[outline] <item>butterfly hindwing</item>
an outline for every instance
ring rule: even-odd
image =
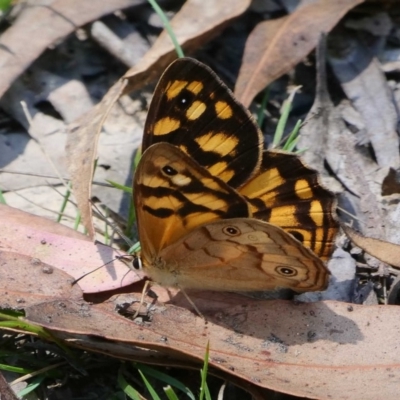
[[[262,164],[257,175],[248,181],[239,191],[251,203],[251,210],[254,217],[279,226],[302,242],[306,247],[310,248],[323,259],[327,259],[331,254],[338,225],[332,214],[336,204],[335,195],[320,184],[318,172],[306,166],[299,157],[293,154],[275,151],[264,151]]]
[[[161,251],[160,256],[165,262],[165,268],[161,270],[155,270],[152,278],[166,285],[192,289],[238,291],[270,290],[277,288],[290,288],[298,292],[320,290],[325,289],[329,276],[329,272],[321,260],[299,242],[280,228],[262,221],[249,218],[235,218],[210,223],[197,228],[171,245]]]
[[[229,89],[210,68],[192,58],[182,58],[175,61],[166,69],[157,86],[149,110],[145,125],[142,147],[143,152],[152,144],[159,142],[168,142],[178,147],[211,173],[235,188],[239,187],[254,175],[260,164],[263,145],[263,137],[251,115],[234,97]]]

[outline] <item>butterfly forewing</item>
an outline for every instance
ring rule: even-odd
[[[334,243],[334,238],[337,232],[338,226],[333,214],[336,203],[334,194],[320,185],[317,171],[305,166],[301,159],[295,155],[281,152],[264,151],[261,168],[257,175],[247,182],[239,191],[250,202],[252,212],[254,217],[279,226],[302,242],[306,247],[310,248],[321,258],[326,259],[330,256]]]
[[[183,58],[175,61],[166,69],[158,84],[150,106],[145,126],[142,148],[143,152],[152,144],[159,142],[168,142],[178,147],[211,173],[235,188],[239,187],[254,175],[260,165],[263,145],[263,137],[251,115],[234,97],[228,88],[211,69],[196,60],[188,58]]]
[[[158,143],[148,148],[144,153],[139,163],[134,180],[134,197],[141,244],[143,254],[156,254],[163,248],[174,242],[198,226],[218,219],[250,216],[249,204],[234,190],[222,181],[214,177],[178,148],[167,143]]]

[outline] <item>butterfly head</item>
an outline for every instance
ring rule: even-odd
[[[135,253],[133,256],[132,265],[133,269],[137,270],[141,270],[143,269],[143,265],[141,257],[139,253]]]

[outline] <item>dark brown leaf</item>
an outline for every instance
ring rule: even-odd
[[[259,92],[270,83],[291,69],[315,48],[322,33],[329,32],[350,9],[363,2],[365,0],[315,0],[304,5],[295,10],[291,15],[275,20],[268,20],[259,24],[252,32],[246,44],[242,65],[236,85],[235,94],[244,105],[248,107],[255,96]]]

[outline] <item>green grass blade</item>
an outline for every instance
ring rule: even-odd
[[[174,33],[167,17],[164,12],[155,0],[148,0],[148,1],[159,16],[160,17],[165,28],[175,48],[175,50],[179,58],[185,57],[182,49]]]
[[[69,182],[68,185],[68,189],[65,194],[63,198],[63,202],[62,202],[60,210],[56,220],[59,224],[60,223],[65,210],[69,200],[71,193],[71,189],[70,191],[71,186],[71,182]]]
[[[134,400],[142,400],[142,399],[138,391],[135,390],[126,380],[123,375],[121,367],[118,372],[118,374],[117,381],[119,386],[124,392],[128,397]]]
[[[207,342],[206,350],[203,367],[200,372],[201,376],[201,384],[200,391],[199,400],[203,400],[205,395],[206,400],[211,400],[211,398],[210,394],[206,380],[208,372],[209,352],[209,342]]]
[[[63,344],[60,340],[56,338],[49,332],[45,328],[31,324],[23,320],[18,317],[11,316],[6,314],[8,313],[0,312],[0,328],[4,328],[17,329],[29,333],[35,334],[41,338],[46,340],[55,342],[58,346],[62,348],[67,354],[72,354],[68,347]]]
[[[296,93],[300,88],[300,87],[301,86],[297,87],[290,93],[289,97],[285,101],[282,108],[282,113],[277,126],[273,140],[273,146],[271,147],[275,148],[278,147],[282,140],[283,135],[291,108],[293,100],[294,97]]]
[[[302,122],[301,120],[298,120],[296,124],[285,143],[283,147],[283,150],[291,152],[293,151],[299,139],[299,132]]]
[[[28,386],[23,389],[19,392],[17,393],[17,397],[22,398],[36,389],[43,381],[46,377],[44,374],[34,378],[28,385]]]
[[[134,254],[140,251],[141,247],[140,242],[136,242],[133,246],[131,246],[127,252],[129,254]]]
[[[131,201],[129,202],[128,217],[126,229],[125,234],[129,236],[132,231],[132,229],[136,221],[136,217],[135,206],[133,200],[133,188],[131,188]],[[135,156],[133,162],[133,177],[134,175],[142,155],[141,149],[140,148],[136,150]]]
[[[75,218],[73,230],[74,228],[74,230],[78,230],[79,226],[81,222],[81,215],[79,211],[78,211],[76,216]],[[84,229],[85,233],[87,233],[86,229]]]
[[[118,183],[114,181],[110,180],[106,180],[111,186],[119,190],[121,190],[125,192],[125,193],[132,194],[132,188]]]
[[[176,379],[166,374],[148,366],[140,364],[137,364],[138,368],[144,373],[148,376],[150,376],[171,386],[181,391],[187,395],[191,400],[195,400],[194,394],[182,383]]]
[[[153,400],[161,400],[161,399],[158,395],[155,390],[151,385],[150,383],[140,369],[138,367],[138,371],[141,376],[143,381]]]
[[[0,0],[0,10],[4,12],[8,10],[11,6],[12,0]]]
[[[172,388],[171,386],[168,386],[164,388],[164,391],[167,396],[169,400],[179,400],[178,396],[176,394]]]
[[[33,372],[33,370],[27,370],[26,368],[18,367],[13,366],[4,364],[0,364],[0,370],[2,370],[16,373],[21,374],[29,374]]]
[[[6,201],[3,194],[2,190],[0,188],[0,204],[6,204]]]

